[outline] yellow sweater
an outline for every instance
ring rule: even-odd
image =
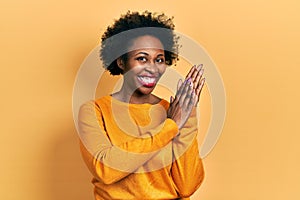
[[[188,199],[196,190],[200,185],[204,177],[204,172],[202,162],[199,156],[197,140],[197,128],[196,109],[193,110],[189,119],[183,128],[179,131],[175,122],[165,116],[169,105],[168,101],[162,100],[157,104],[153,105],[149,104],[128,104],[117,100],[110,96],[106,96],[94,101],[88,102],[81,106],[79,114],[79,119],[80,145],[83,158],[86,164],[94,177],[92,181],[95,187],[94,192],[96,200],[121,199],[167,199]]]

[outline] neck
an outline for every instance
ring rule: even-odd
[[[120,91],[117,92],[113,94],[114,97],[119,100],[125,102],[136,104],[151,103],[152,94],[143,94],[136,90],[134,91],[132,91],[127,88],[123,85]]]

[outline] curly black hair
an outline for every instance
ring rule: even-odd
[[[147,11],[141,13],[128,11],[125,15],[121,15],[120,19],[116,20],[113,25],[108,27],[103,35],[102,34],[101,41],[100,58],[102,59],[105,70],[106,68],[110,73],[112,75],[118,75],[123,73],[121,69],[117,66],[117,58],[120,58],[124,61],[126,61],[128,52],[124,51],[124,49],[127,49],[132,41],[134,39],[141,36],[148,35],[154,36],[160,40],[164,47],[166,64],[171,65],[178,60],[178,47],[179,49],[178,41],[179,37],[173,32],[175,26],[173,23],[173,17],[169,18],[164,13],[160,14]]]

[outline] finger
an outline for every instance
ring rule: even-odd
[[[172,104],[174,100],[174,97],[172,96],[170,96],[170,104]]]
[[[193,74],[196,69],[196,65],[193,65],[189,72],[188,73],[185,79],[186,79],[190,78],[192,74]]]
[[[183,91],[179,100],[179,105],[184,106],[184,103],[189,100],[186,99],[191,97],[190,96],[190,95],[193,89],[193,86],[190,78],[185,84],[185,87]]]
[[[200,64],[196,66],[195,69],[196,69],[192,75],[191,76],[193,79],[194,81],[196,77],[199,73],[203,67],[203,64]]]
[[[180,95],[184,87],[184,85],[187,80],[186,80],[183,82],[182,82],[181,78],[178,82],[177,86],[177,90],[175,96],[175,100],[176,98],[176,96]]]
[[[203,68],[203,64],[199,64],[198,67],[198,71],[199,71]]]
[[[194,92],[192,84],[191,84],[186,93],[185,98],[183,104],[183,108],[186,109],[187,109],[189,105],[192,98],[192,95]]]
[[[198,89],[201,83],[201,80],[204,73],[204,68],[201,68],[201,69],[198,74],[194,81],[194,88],[196,91],[197,87]]]
[[[189,79],[185,80],[182,84],[182,80],[180,86],[176,93],[175,97],[174,104],[177,104],[178,103],[180,99],[184,89],[186,85],[185,85],[188,80],[189,82]]]
[[[199,99],[195,92],[194,91],[194,95],[193,102],[190,104],[193,106],[197,106],[197,105],[199,101]]]
[[[197,104],[198,98],[194,90],[193,91],[191,95],[191,96],[187,109],[190,110]]]
[[[200,82],[200,84],[196,90],[196,94],[198,97],[199,99],[200,97],[200,95],[205,82],[205,78],[203,78]]]
[[[178,91],[182,84],[182,79],[179,79],[179,80],[177,84],[177,91]]]
[[[195,84],[195,81],[197,77],[203,68],[203,64],[201,64],[197,66],[195,71],[194,72],[191,76],[192,79]]]
[[[169,107],[167,113],[168,118],[172,117],[173,115],[172,114],[174,110],[174,106],[175,108],[176,106],[175,107],[173,103],[174,101],[174,97],[172,96],[170,96],[170,102]]]
[[[194,89],[198,88],[201,82],[202,81],[200,81],[204,73],[204,68],[201,68],[199,72],[195,78],[194,81]]]

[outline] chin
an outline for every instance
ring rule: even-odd
[[[143,95],[148,95],[152,93],[155,87],[156,86],[150,87],[145,87],[143,86],[137,89],[138,93],[142,94]]]

